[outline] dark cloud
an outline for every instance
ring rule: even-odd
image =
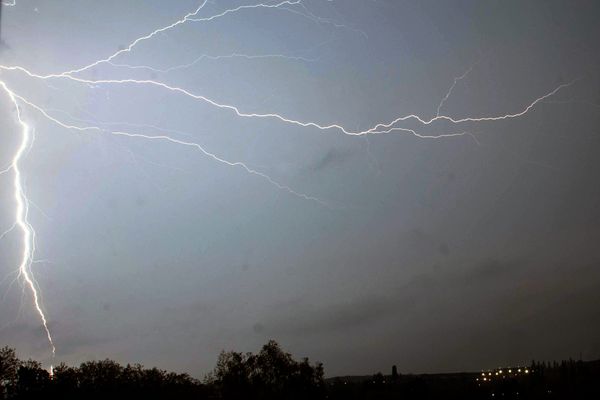
[[[327,151],[323,156],[311,165],[310,169],[315,172],[319,172],[327,168],[339,167],[344,163],[350,159],[354,155],[352,151],[333,148]]]
[[[293,319],[285,317],[268,323],[268,332],[273,334],[282,333],[295,335],[316,334],[323,334],[368,326],[379,322],[392,314],[402,311],[408,306],[397,299],[373,296],[321,307],[312,306],[300,311],[296,311]]]
[[[265,327],[260,323],[255,323],[252,328],[254,332],[254,333],[261,334],[265,331]]]
[[[496,283],[505,278],[509,278],[514,277],[515,273],[526,268],[529,264],[524,262],[521,260],[512,260],[488,259],[465,271],[464,275],[467,283],[477,285],[484,284],[488,282]]]

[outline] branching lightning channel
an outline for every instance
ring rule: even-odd
[[[144,36],[138,38],[132,42],[125,48],[118,51],[106,58],[95,61],[85,66],[75,69],[58,74],[55,76],[62,76],[75,74],[95,67],[101,64],[109,62],[122,54],[130,52],[138,43],[150,39],[158,34],[169,30],[186,22],[190,18],[199,13],[202,8],[206,5],[208,0],[203,0],[201,4],[194,11],[187,14],[182,18],[169,25],[159,28]]]
[[[18,227],[22,234],[22,247],[21,260],[18,269],[19,278],[22,278],[32,294],[34,306],[40,318],[52,351],[52,356],[55,356],[56,350],[52,336],[48,326],[47,318],[42,308],[39,293],[31,272],[31,266],[34,258],[35,250],[35,230],[28,221],[29,201],[24,190],[20,165],[23,156],[30,144],[31,139],[30,128],[22,118],[20,107],[15,94],[8,88],[4,82],[0,82],[0,86],[7,94],[15,108],[18,122],[21,128],[21,141],[19,146],[13,157],[10,168],[14,174],[13,189],[14,187],[14,198],[16,203],[15,218],[15,225],[11,230]]]
[[[466,78],[470,73],[473,69],[473,66],[471,66],[461,75],[457,77],[455,77],[453,82],[452,84],[445,95],[440,102],[437,108],[436,113],[436,117],[440,117],[440,112],[443,106],[447,100],[448,100],[452,93],[458,82]]]
[[[157,87],[197,100],[202,101],[218,108],[232,111],[239,117],[265,119],[274,119],[288,124],[321,130],[337,130],[349,136],[358,136],[388,133],[396,131],[402,131],[423,138],[441,138],[465,135],[466,132],[435,135],[426,135],[418,134],[414,129],[395,127],[399,123],[409,121],[415,121],[424,126],[444,121],[455,125],[472,122],[490,122],[513,119],[525,115],[539,103],[554,95],[564,88],[571,86],[576,80],[559,85],[549,92],[537,98],[517,112],[500,115],[474,117],[470,116],[458,118],[442,115],[435,116],[428,119],[415,114],[411,114],[399,117],[387,123],[378,123],[370,129],[359,131],[348,129],[338,123],[322,124],[317,122],[297,120],[277,113],[250,113],[242,111],[238,106],[222,103],[178,86],[173,86],[161,81],[146,79],[88,79],[76,77],[69,75],[42,75],[36,74],[20,66],[6,66],[0,65],[0,70],[11,71],[21,71],[30,77],[43,80],[61,78],[89,85],[144,85]]]
[[[11,93],[11,98],[17,99],[36,110],[48,120],[66,129],[83,132],[88,131],[97,131],[117,136],[157,141],[163,141],[179,145],[195,148],[205,155],[214,160],[232,167],[240,167],[248,173],[259,177],[265,180],[279,189],[287,192],[297,197],[307,200],[316,202],[324,206],[329,207],[328,203],[318,198],[300,192],[295,190],[289,186],[280,183],[265,173],[258,171],[239,161],[229,161],[207,150],[199,144],[191,141],[185,141],[166,135],[149,135],[137,133],[133,133],[120,130],[108,130],[98,126],[77,126],[64,122],[49,114],[46,110],[21,96],[11,91],[3,84],[4,88]]]
[[[161,70],[150,66],[116,62],[117,58],[131,53],[139,44],[187,23],[209,22],[241,11],[255,9],[280,9],[319,23],[331,24],[335,27],[351,29],[346,26],[316,15],[300,0],[292,0],[244,5],[228,9],[206,17],[199,16],[209,0],[202,0],[195,9],[173,22],[137,38],[123,49],[85,65],[62,72],[44,75],[18,65],[0,65],[0,73],[11,72],[23,74],[30,78],[43,81],[47,84],[52,80],[66,81],[88,86],[93,89],[101,85],[136,86],[152,87],[207,104],[212,107],[232,113],[235,117],[253,119],[268,119],[280,123],[323,131],[336,131],[348,136],[364,136],[367,141],[370,135],[399,133],[408,134],[423,139],[436,139],[451,138],[470,135],[477,143],[477,138],[464,125],[475,123],[494,122],[522,117],[539,104],[575,82],[564,83],[545,93],[513,112],[487,116],[468,116],[457,118],[441,114],[441,110],[459,81],[466,78],[472,67],[461,76],[455,78],[453,83],[438,105],[435,116],[428,118],[414,114],[404,115],[386,122],[376,122],[367,130],[349,129],[338,123],[325,123],[308,120],[300,120],[286,115],[273,112],[244,112],[244,107],[215,100],[186,88],[172,85],[160,80],[127,78],[123,79],[86,79],[82,73],[103,65],[127,68],[131,70],[146,69],[155,72],[168,72],[191,67],[204,59],[218,60],[226,58],[283,58],[299,61],[313,61],[307,58],[274,54],[252,55],[237,53],[219,56],[202,55],[190,63],[176,66]],[[3,164],[0,175],[14,174],[15,224],[0,235],[0,239],[17,229],[21,232],[22,250],[18,273],[25,283],[24,287],[31,292],[34,304],[48,339],[54,357],[56,350],[35,280],[31,272],[35,250],[35,231],[28,220],[28,213],[31,202],[26,196],[20,166],[22,160],[33,139],[29,125],[24,121],[20,106],[26,106],[36,111],[47,120],[63,128],[81,132],[94,131],[111,135],[154,142],[162,142],[192,148],[215,161],[228,166],[239,168],[266,181],[277,188],[297,197],[327,206],[328,203],[318,198],[298,191],[249,166],[241,161],[230,161],[209,151],[200,144],[190,140],[182,140],[168,134],[169,130],[142,124],[128,126],[138,128],[151,127],[160,134],[149,134],[106,128],[95,124],[77,125],[61,120],[50,112],[8,87],[5,81],[0,80],[0,86],[16,108],[17,119],[21,130],[21,142],[9,166]],[[438,123],[452,126],[452,131],[438,134],[426,134],[419,130]],[[3,5],[14,6],[16,2],[4,0]],[[366,33],[354,29],[366,37]]]
[[[204,8],[209,0],[204,0],[194,11],[187,14],[182,18],[166,26],[157,29],[146,35],[140,37],[131,42],[128,46],[116,52],[105,58],[97,60],[85,66],[56,74],[47,75],[47,77],[62,77],[71,76],[80,73],[98,66],[102,64],[108,63],[123,54],[131,52],[139,43],[150,39],[161,33],[163,33],[187,22],[208,22],[242,10],[250,9],[271,8],[278,8],[285,5],[293,6],[301,3],[301,0],[285,1],[275,4],[269,4],[263,3],[239,6],[208,17],[199,18],[195,18],[200,11]]]

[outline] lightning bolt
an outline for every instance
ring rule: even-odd
[[[278,8],[284,5],[288,5],[292,6],[301,3],[301,0],[289,1],[285,1],[275,4],[267,4],[263,3],[239,6],[208,17],[200,18],[194,18],[205,6],[209,0],[204,0],[194,11],[187,14],[182,18],[166,26],[157,29],[146,35],[140,37],[131,42],[127,47],[118,51],[103,59],[97,60],[85,66],[56,74],[47,75],[46,78],[57,77],[66,77],[86,71],[105,63],[109,63],[120,55],[131,52],[138,44],[154,37],[160,33],[163,33],[187,22],[208,22],[242,10],[250,9],[271,8]]]
[[[11,230],[17,228],[21,231],[22,237],[22,247],[21,260],[18,269],[19,277],[22,278],[32,294],[34,306],[40,318],[52,351],[52,356],[55,356],[56,350],[52,336],[48,326],[47,318],[41,306],[40,297],[39,293],[31,272],[31,268],[35,251],[35,231],[28,219],[29,201],[23,188],[22,175],[19,165],[21,160],[31,141],[31,136],[29,127],[22,118],[20,107],[15,94],[8,88],[4,82],[0,82],[0,86],[7,94],[15,108],[18,122],[21,127],[21,142],[13,157],[10,168],[14,174],[13,189],[14,187],[14,199],[16,203],[15,218],[15,224]]]
[[[520,111],[501,115],[456,118],[443,115],[438,115],[427,119],[416,114],[412,114],[399,117],[387,123],[379,123],[369,129],[361,131],[353,131],[337,123],[323,124],[317,122],[297,120],[277,113],[251,113],[242,111],[240,107],[233,105],[219,102],[200,94],[196,94],[185,88],[170,85],[161,81],[146,79],[88,79],[75,77],[69,74],[58,74],[42,75],[36,74],[20,66],[6,66],[0,65],[0,70],[23,72],[30,77],[43,80],[61,78],[89,85],[144,85],[157,87],[192,99],[202,101],[217,108],[231,111],[241,118],[275,119],[288,124],[309,128],[315,128],[323,131],[330,130],[337,130],[349,136],[360,136],[372,134],[390,133],[396,131],[403,131],[421,138],[436,138],[462,136],[468,133],[465,132],[435,135],[422,135],[412,129],[407,128],[395,127],[397,123],[413,120],[425,126],[441,121],[445,121],[455,125],[470,122],[491,122],[517,118],[526,114],[539,103],[554,95],[564,88],[571,86],[576,80],[559,85],[549,92],[535,99]]]
[[[278,188],[303,199],[313,201],[325,206],[329,207],[328,203],[315,197],[297,191],[286,185],[279,183],[268,175],[252,168],[240,161],[228,161],[207,150],[201,145],[195,142],[180,140],[167,135],[151,135],[134,133],[118,130],[108,130],[98,126],[79,126],[70,124],[62,121],[51,115],[41,107],[8,89],[4,83],[0,83],[10,94],[11,97],[16,103],[17,99],[36,110],[48,120],[66,129],[82,132],[91,131],[96,131],[118,136],[156,141],[162,141],[183,146],[195,148],[208,157],[220,163],[233,167],[240,167],[248,173],[259,177]],[[15,168],[14,161],[11,169]]]
[[[116,62],[117,58],[132,52],[139,44],[187,23],[207,23],[241,11],[263,9],[278,9],[296,14],[318,23],[330,24],[337,28],[350,28],[329,19],[317,16],[299,0],[281,1],[277,3],[260,3],[235,7],[206,17],[199,16],[209,0],[203,0],[198,7],[175,21],[137,38],[124,48],[105,57],[67,71],[48,74],[39,74],[19,65],[0,65],[0,72],[22,74],[29,78],[47,83],[52,80],[64,81],[87,86],[92,89],[102,85],[126,85],[150,87],[207,104],[219,110],[231,113],[238,118],[253,119],[267,119],[284,124],[323,131],[333,131],[349,136],[364,136],[367,142],[370,135],[399,133],[412,135],[421,139],[439,139],[470,136],[477,142],[477,138],[465,128],[465,124],[494,122],[522,117],[538,105],[575,82],[564,83],[534,99],[516,111],[497,115],[454,117],[442,115],[441,110],[459,81],[466,78],[472,67],[456,79],[438,105],[436,115],[430,118],[412,114],[397,117],[387,122],[377,122],[366,130],[350,129],[341,124],[299,120],[289,116],[273,112],[246,112],[242,106],[216,100],[186,88],[172,85],[159,80],[130,78],[122,79],[90,79],[82,77],[82,73],[103,65],[132,70],[144,69],[163,73],[192,67],[204,59],[219,60],[230,58],[283,58],[302,62],[315,61],[307,58],[274,54],[252,55],[237,53],[219,56],[201,55],[190,63],[162,69],[147,66]],[[21,233],[22,252],[18,272],[32,296],[34,305],[41,321],[54,357],[56,350],[35,280],[31,271],[35,250],[35,231],[28,219],[28,213],[31,202],[24,191],[20,164],[27,148],[31,145],[33,137],[29,126],[24,120],[20,106],[27,106],[45,119],[67,130],[79,132],[95,132],[130,139],[158,142],[190,148],[223,165],[240,169],[291,195],[329,207],[327,202],[286,185],[240,161],[228,160],[210,151],[199,143],[189,140],[182,140],[168,134],[169,130],[154,126],[138,124],[113,124],[143,129],[150,128],[161,133],[155,134],[131,132],[120,129],[109,129],[98,123],[76,124],[62,120],[51,111],[44,108],[10,88],[4,80],[0,80],[0,85],[16,109],[17,120],[21,130],[21,142],[9,165],[0,170],[0,175],[14,173],[15,224],[1,235],[0,239],[17,228]],[[424,129],[435,124],[445,124],[453,127],[447,132],[436,134],[425,134],[419,128]],[[15,2],[4,1],[3,5],[14,6]],[[364,32],[355,30],[366,36]]]

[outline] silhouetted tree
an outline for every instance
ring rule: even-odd
[[[18,379],[16,389],[16,396],[20,399],[30,399],[39,398],[41,394],[46,392],[50,383],[50,376],[48,371],[44,370],[39,362],[30,359],[30,360],[21,363],[18,370]]]
[[[17,377],[19,365],[19,361],[15,354],[15,350],[5,346],[0,349],[0,398],[7,398],[15,388],[17,381]]]
[[[54,367],[52,380],[53,384],[53,392],[67,398],[74,397],[77,390],[78,390],[79,376],[79,369],[68,366],[64,363],[60,363],[58,366]]]
[[[255,355],[251,353],[222,352],[219,357],[216,368],[208,378],[208,382],[215,385],[224,399],[317,399],[324,396],[324,372],[322,364],[311,365],[306,357],[300,362],[295,361],[289,353],[283,352],[277,343],[272,340],[263,346],[259,353]]]
[[[119,364],[111,360],[107,359],[100,361],[90,361],[81,364],[79,368],[79,389],[84,393],[89,396],[96,394],[100,391],[106,394],[114,393],[118,388],[123,368]]]

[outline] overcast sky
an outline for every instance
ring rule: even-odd
[[[102,65],[77,75],[90,80],[123,78],[150,79],[177,86],[248,113],[275,113],[298,121],[340,125],[357,132],[410,113],[431,119],[457,76],[456,84],[439,113],[456,118],[506,115],[523,111],[529,104],[563,84],[579,79],[516,119],[453,125],[443,121],[424,126],[413,121],[398,125],[428,136],[467,132],[460,136],[426,139],[402,132],[364,136],[289,124],[276,119],[239,118],[233,112],[156,87],[134,84],[85,85],[64,79],[37,80],[17,71],[0,71],[0,81],[61,121],[194,142],[230,162],[240,161],[280,183],[327,204],[304,199],[242,169],[217,162],[196,149],[163,141],[63,129],[22,103],[23,118],[35,129],[35,142],[20,164],[31,205],[30,220],[37,232],[35,274],[58,353],[54,361],[29,292],[13,280],[21,249],[19,231],[11,231],[0,243],[1,302],[0,307],[0,344],[16,347],[20,356],[56,363],[108,358],[202,375],[212,370],[220,350],[255,351],[271,337],[294,355],[324,362],[326,375],[385,373],[396,363],[400,372],[460,371],[571,357],[600,358],[600,157],[600,54],[598,50],[600,3],[593,1],[488,1],[302,0],[302,4],[243,9],[206,22],[187,22],[143,42],[112,62],[163,69],[199,61],[191,66],[166,72]],[[37,74],[61,73],[103,59],[156,29],[171,24],[198,7],[199,0],[18,0],[15,7],[3,7],[1,65],[20,65]],[[21,138],[14,108],[4,90],[0,94],[0,170],[9,164]],[[14,224],[13,174],[0,175],[0,232]],[[208,18],[252,1],[210,1],[197,15]]]

